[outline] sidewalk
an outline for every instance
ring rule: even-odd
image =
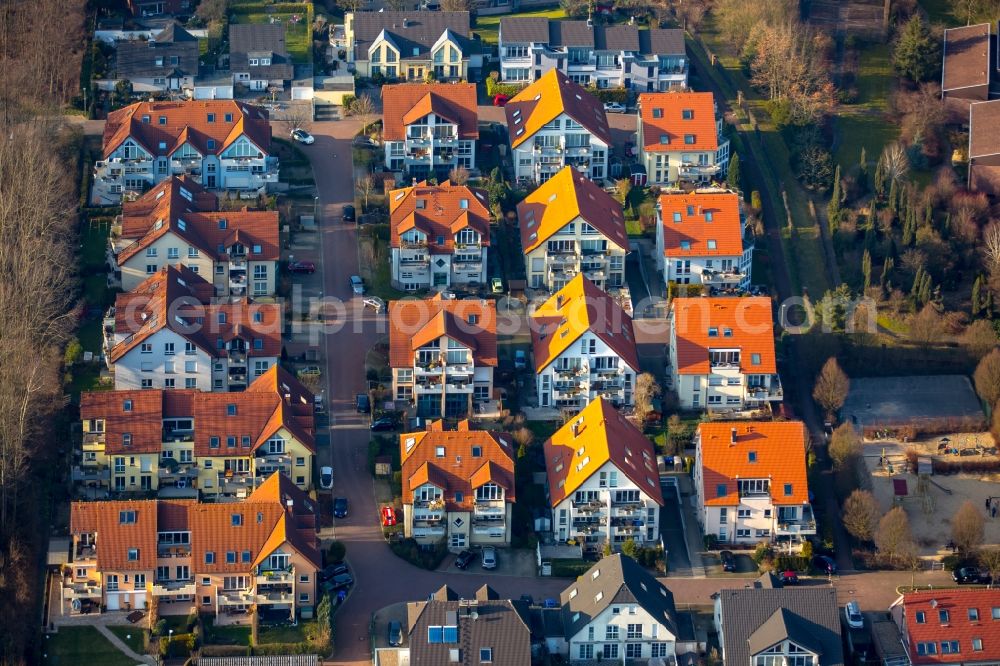
[[[146,655],[139,655],[134,652],[122,641],[104,624],[96,625],[97,630],[109,640],[118,650],[137,663],[148,664],[151,666],[156,666],[157,662],[153,657]],[[136,631],[142,631],[140,627],[136,627]]]

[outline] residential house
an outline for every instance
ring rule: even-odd
[[[487,280],[487,256],[490,243],[490,214],[486,190],[453,184],[447,179],[439,185],[429,185],[424,182],[389,192],[392,282],[395,287],[409,291],[420,289],[484,285]]]
[[[964,665],[993,663],[1000,659],[1000,589],[960,589],[921,590],[902,594],[889,608],[890,616],[898,628],[910,664],[917,666],[936,664]]]
[[[393,171],[404,171],[416,180],[434,176],[441,180],[446,179],[451,170],[459,166],[472,170],[476,165],[475,146],[479,135],[476,85],[469,83],[443,84],[410,83],[382,86],[383,120],[382,137],[385,149],[385,166]]]
[[[683,32],[679,29],[640,29],[632,23],[625,25],[594,25],[591,20],[558,20],[536,17],[512,17],[501,19],[498,40],[501,80],[515,84],[536,81],[551,70],[559,70],[579,85],[590,85],[600,89],[625,88],[637,91],[662,91],[687,88],[688,68]]]
[[[735,192],[717,191],[661,194],[657,208],[656,242],[658,266],[669,289],[671,285],[699,284],[710,290],[746,289],[750,286],[754,237],[751,229],[745,228],[742,219],[739,195]]]
[[[190,16],[193,12],[195,3],[190,0],[126,0],[126,5],[128,9],[133,16],[142,18],[166,15],[173,15]]]
[[[553,513],[553,536],[559,543],[573,538],[589,552],[600,553],[608,542],[617,551],[627,539],[641,544],[657,544],[660,535],[659,524],[660,508],[664,503],[660,486],[655,451],[650,440],[607,400],[598,397],[544,443],[544,455],[547,474],[547,494]],[[565,636],[571,640],[576,634],[570,629]]]
[[[553,69],[526,87],[505,104],[505,110],[516,179],[521,183],[543,183],[566,166],[572,166],[593,180],[602,180],[608,176],[608,160],[611,147],[611,137],[606,115],[602,103],[560,70]]]
[[[990,58],[991,27],[990,22],[974,25],[945,29],[943,40],[942,86],[942,98],[951,107],[960,109],[963,116],[970,101],[985,101],[989,99],[990,72],[993,67]]]
[[[783,393],[776,366],[771,300],[766,297],[703,297],[699,298],[674,298],[670,311],[669,374],[669,387],[677,393],[681,409],[736,413],[766,408],[771,402],[782,400]]]
[[[678,616],[672,593],[651,574],[628,556],[618,553],[599,560],[593,567],[570,584],[560,595],[567,651],[570,663],[590,664],[595,662],[640,663],[659,658],[665,663],[674,663],[678,630]]]
[[[245,297],[221,302],[213,302],[214,285],[184,266],[165,266],[138,286],[133,292],[118,294],[114,308],[105,322],[105,353],[108,366],[114,374],[116,389],[184,388],[217,391],[239,391],[277,364],[282,344],[282,307],[278,304],[255,303]]]
[[[403,490],[404,534],[422,546],[430,546],[443,541],[453,550],[485,545],[506,546],[510,545],[512,509],[515,498],[513,442],[509,433],[471,430],[468,420],[459,421],[456,430],[446,430],[442,420],[430,422],[425,432],[402,433],[399,437]]]
[[[243,501],[232,503],[200,503],[194,500],[145,500],[74,502],[71,506],[70,529],[72,542],[71,561],[63,570],[57,602],[63,615],[148,608],[155,596],[160,615],[185,615],[196,612],[214,616],[216,624],[250,624],[252,612],[267,613],[269,618],[292,621],[313,616],[319,593],[318,576],[322,561],[317,534],[319,506],[280,474],[274,474]]]
[[[244,85],[251,91],[264,91],[270,89],[283,90],[285,85],[294,79],[294,68],[285,43],[286,29],[284,23],[229,24],[230,54],[230,69],[233,75],[234,84]]]
[[[199,71],[199,48],[198,39],[185,30],[176,22],[170,20],[156,36],[148,40],[129,40],[117,42],[115,62],[115,79],[130,81],[134,93],[192,90]]]
[[[312,393],[276,364],[239,393],[209,393],[192,390],[123,390],[82,393],[80,408],[83,434],[80,464],[73,469],[73,481],[117,493],[159,491],[171,496],[244,498],[274,472],[279,471],[304,491],[312,489],[315,448]]]
[[[625,283],[624,272],[625,258],[629,245],[622,208],[618,201],[573,167],[567,165],[529,194],[517,207],[526,274],[530,288],[556,291],[562,288],[577,275],[582,274],[600,288],[622,287]]]
[[[970,190],[983,192],[992,197],[1000,197],[1000,134],[996,129],[1000,124],[1000,100],[982,102],[974,102],[970,104],[969,113],[968,186]]]
[[[713,94],[709,92],[669,92],[640,94],[638,102],[637,143],[640,153],[640,163],[645,167],[649,185],[674,187],[682,183],[698,185],[722,179],[727,172],[730,153],[729,141],[723,134],[723,120],[718,114]]]
[[[429,78],[439,81],[469,80],[469,70],[482,67],[482,56],[472,38],[470,30],[470,16],[468,11],[384,11],[375,12],[350,12],[345,15],[344,30],[348,65],[361,77],[383,77],[390,80],[424,81]]]
[[[616,405],[634,405],[634,382],[640,371],[632,319],[611,296],[602,291],[582,275],[578,275],[531,314],[531,326],[538,405],[569,411],[579,410],[601,396]]]
[[[843,666],[845,662],[841,634],[841,615],[837,600],[836,589],[828,587],[785,587],[766,574],[751,585],[741,588],[721,589],[714,601],[714,622],[722,649],[722,657],[727,666],[760,666],[778,663],[797,664],[801,666]]]
[[[163,267],[181,262],[190,270],[212,283],[216,296],[269,296],[275,292],[280,255],[278,211],[218,211],[218,198],[188,176],[171,176],[135,201],[122,203],[122,216],[115,222],[110,240],[114,269],[124,291],[132,291]]]
[[[755,544],[765,540],[796,548],[808,537],[817,533],[809,496],[806,460],[808,437],[805,425],[800,421],[770,422],[736,422],[712,421],[699,424],[695,438],[696,454],[694,468],[694,480],[697,496],[697,515],[705,536],[715,536],[721,544]]]
[[[497,362],[496,304],[491,300],[465,299],[449,299],[439,294],[430,299],[393,301],[389,303],[390,347],[389,363],[393,374],[393,394],[397,400],[407,400],[416,405],[418,416],[436,418],[455,418],[471,415],[475,404],[491,400],[493,393],[493,377]]]
[[[266,110],[229,99],[200,101],[138,102],[110,113],[105,124],[101,159],[95,163],[92,201],[98,205],[118,205],[124,192],[142,192],[173,175],[187,174],[207,189],[237,190],[263,192],[269,183],[278,183],[278,159],[270,155],[271,130]]]
[[[532,662],[532,638],[529,626],[529,609],[524,601],[502,599],[488,584],[479,588],[472,599],[461,598],[445,584],[426,600],[407,603],[403,647],[376,648],[374,656],[374,666],[434,666],[453,663],[458,666],[524,666]]]

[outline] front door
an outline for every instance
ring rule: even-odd
[[[216,187],[216,175],[206,175],[206,187],[211,189]]]

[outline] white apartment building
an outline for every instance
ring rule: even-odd
[[[705,535],[713,535],[721,543],[755,544],[763,540],[779,543],[791,548],[798,548],[806,537],[816,534],[816,525],[809,499],[806,462],[807,432],[801,421],[771,422],[714,422],[700,423],[695,439],[696,451],[694,478],[697,495],[698,520]]]
[[[675,92],[640,94],[638,104],[637,142],[640,152],[640,163],[645,167],[649,184],[674,187],[681,183],[698,185],[721,180],[726,176],[730,154],[730,143],[723,133],[723,120],[718,114],[713,95],[709,92]]]
[[[94,205],[118,205],[124,192],[141,193],[172,175],[187,174],[207,189],[235,190],[263,192],[269,184],[278,183],[278,159],[270,155],[271,130],[267,112],[262,108],[230,100],[190,101],[176,102],[139,102],[110,113],[104,128],[102,158],[95,163],[94,182],[91,200]]]
[[[533,17],[511,17],[501,19],[498,39],[501,80],[513,84],[537,81],[549,71],[558,69],[579,85],[591,85],[599,89],[624,88],[639,91],[662,91],[686,88],[688,83],[688,66],[682,29],[640,29],[634,25],[595,25],[590,21],[555,20]]]
[[[505,104],[505,112],[517,183],[543,183],[564,167],[571,166],[593,180],[599,181],[607,177],[611,140],[609,125],[602,103],[562,72],[554,69],[526,87]]]
[[[732,289],[745,290],[750,286],[754,240],[752,230],[743,226],[738,193],[723,191],[697,191],[688,193],[662,193],[658,201],[656,235],[658,266],[668,287],[672,284],[678,285],[697,284],[704,285],[710,292]]]
[[[767,297],[706,297],[700,298],[674,298],[670,311],[669,388],[677,393],[681,409],[700,410],[737,415],[749,411],[766,409],[771,402],[781,402],[783,393],[776,366],[771,299]]]
[[[640,544],[656,544],[659,539],[659,513],[663,502],[653,444],[607,400],[598,397],[544,443],[548,498],[553,511],[553,538],[560,542],[575,538],[586,551],[600,552],[608,541],[617,550],[629,538]]]
[[[632,320],[616,301],[582,276],[578,276],[530,314],[538,406],[577,411],[598,398],[603,398],[616,405],[634,405],[635,380],[640,372]]]
[[[560,290],[577,275],[582,274],[600,288],[617,288],[625,285],[624,268],[629,245],[621,205],[607,193],[572,167],[565,167],[524,198],[517,208],[528,285],[534,289]]]

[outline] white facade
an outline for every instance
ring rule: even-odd
[[[564,352],[536,374],[536,388],[539,406],[576,410],[582,408],[598,397],[603,397],[617,406],[623,405],[630,406],[634,404],[634,382],[639,370],[630,366],[599,336],[588,330]]]
[[[667,285],[672,282],[678,284],[702,284],[710,287],[721,288],[735,287],[742,290],[749,289],[752,277],[752,257],[754,246],[753,241],[744,239],[742,253],[738,255],[693,256],[686,254],[682,256],[667,257],[664,245],[664,231],[662,217],[662,210],[657,206],[657,231],[656,235],[657,251],[657,263]]]
[[[403,506],[405,536],[416,540],[419,545],[430,545],[445,540],[449,549],[460,550],[476,545],[509,546],[511,537],[512,503],[506,500],[504,488],[490,482],[475,490],[476,499],[473,511],[445,511],[443,498],[445,490],[431,483],[426,483],[414,490],[414,502]]]
[[[562,113],[512,150],[515,173],[518,182],[545,182],[566,165],[573,166],[590,179],[599,182],[607,177],[610,148],[604,141],[594,135],[565,113]]]
[[[670,663],[676,652],[676,637],[667,626],[648,613],[640,604],[611,604],[573,636],[567,637],[570,663],[591,663],[603,660],[619,663],[642,659],[663,658],[664,663]]]
[[[415,228],[402,233],[399,246],[391,248],[392,282],[406,292],[433,287],[448,287],[454,285],[485,285],[488,247],[483,245],[481,235],[470,227],[461,231],[455,236],[462,238],[463,242],[455,244],[453,253],[430,251],[426,233]]]
[[[393,393],[398,400],[410,400],[417,406],[417,416],[432,418],[455,418],[472,414],[474,403],[490,401],[493,390],[493,367],[476,365],[474,350],[447,336],[442,336],[415,350],[413,367],[393,368]]]
[[[446,176],[454,168],[458,166],[471,170],[475,168],[475,141],[471,139],[459,139],[459,126],[450,120],[440,117],[433,113],[429,113],[414,123],[404,126],[406,141],[385,141],[385,166],[392,171],[406,171],[413,177],[421,180],[436,173]]]
[[[529,286],[534,289],[546,289],[553,293],[561,289],[580,272],[601,289],[619,288],[625,285],[624,271],[627,248],[621,247],[584,220],[581,216],[577,216],[536,248],[525,254],[525,268]]]
[[[637,125],[637,145],[640,152],[640,161],[646,169],[648,184],[671,187],[676,186],[679,182],[701,184],[706,184],[713,180],[721,180],[727,173],[730,156],[730,144],[728,139],[723,136],[722,118],[716,118],[717,146],[716,150],[685,150],[683,145],[678,145],[676,150],[646,150],[647,141],[655,144],[659,137],[644,137],[646,129],[640,115]]]

